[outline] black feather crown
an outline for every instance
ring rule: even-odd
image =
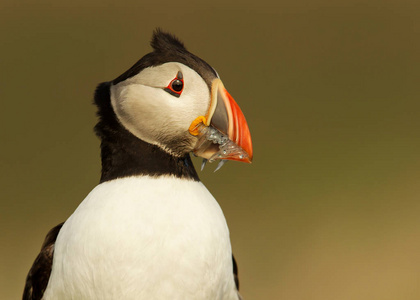
[[[175,49],[180,50],[187,51],[187,50],[184,45],[177,37],[172,34],[165,32],[162,29],[158,28],[153,32],[153,35],[150,44],[154,51],[159,52],[164,52],[171,51]]]

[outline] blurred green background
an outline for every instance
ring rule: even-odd
[[[420,299],[420,1],[338,1],[316,0],[292,1],[149,1],[29,1],[1,0],[0,5],[1,54],[0,59],[0,158],[0,299],[17,299],[21,297],[25,277],[48,230],[68,217],[100,179],[99,142],[92,130],[96,120],[92,97],[97,83],[115,78],[150,50],[149,42],[153,29],[159,26],[178,35],[190,50],[214,66],[246,115],[253,137],[255,159],[253,165],[230,163],[214,174],[212,165],[200,173],[201,179],[221,204],[229,224],[234,252],[239,264],[241,291],[245,299],[383,300]]]

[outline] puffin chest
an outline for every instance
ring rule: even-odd
[[[224,216],[217,202],[203,185],[199,182],[171,177],[130,177],[102,183],[91,192],[67,221],[61,230],[56,242],[52,274],[47,292],[54,290],[56,295],[71,295],[78,299],[112,299],[112,295],[120,297],[141,299],[158,295],[163,298],[179,299],[218,298],[233,287],[227,287],[226,282],[232,283],[232,266],[229,233]],[[88,291],[83,288],[87,286],[95,288]]]

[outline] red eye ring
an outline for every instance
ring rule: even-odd
[[[169,84],[164,90],[172,95],[179,98],[183,90],[184,86],[183,76],[181,72],[179,71],[177,75]]]

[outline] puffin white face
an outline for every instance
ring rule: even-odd
[[[111,87],[111,101],[114,111],[122,125],[137,137],[146,142],[159,146],[166,151],[176,155],[182,155],[193,150],[197,138],[189,133],[189,128],[191,124],[197,117],[206,115],[211,103],[211,97],[209,87],[201,76],[195,71],[183,64],[174,62],[170,62],[157,66],[144,69],[138,74]]]

